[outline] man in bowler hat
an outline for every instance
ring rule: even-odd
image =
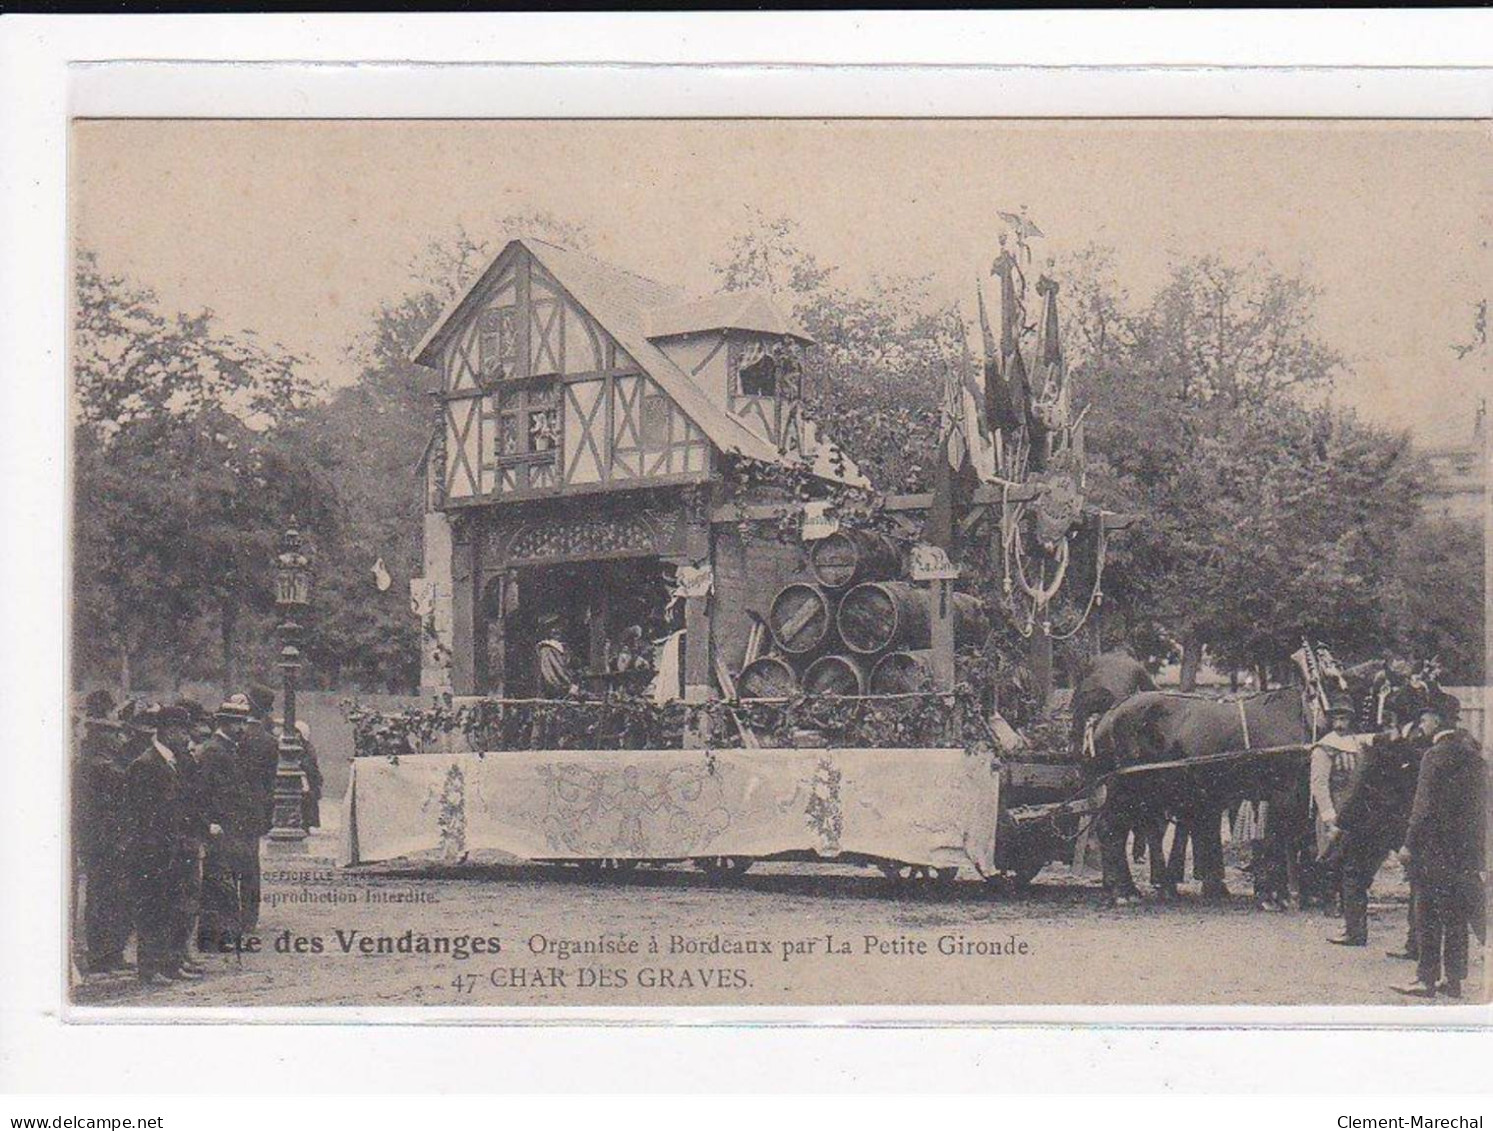
[[[129,867],[133,890],[134,922],[137,941],[137,975],[143,984],[152,986],[201,977],[201,973],[182,967],[171,940],[182,909],[182,828],[184,812],[181,767],[176,753],[163,737],[186,729],[186,714],[174,708],[152,707],[144,712],[140,725],[149,732],[149,746],[132,761],[125,776],[131,824]]]
[[[1485,935],[1484,863],[1485,859],[1487,771],[1477,739],[1455,725],[1460,706],[1454,697],[1442,692],[1422,715],[1422,729],[1434,731],[1432,744],[1421,761],[1403,852],[1412,882],[1414,927],[1418,950],[1416,981],[1394,989],[1409,996],[1428,998],[1440,994],[1459,999],[1468,969],[1469,928],[1478,928]]]
[[[181,699],[171,708],[170,725],[161,727],[160,738],[177,754],[182,808],[181,826],[180,889],[172,931],[171,946],[179,967],[189,974],[202,973],[204,969],[192,958],[191,947],[200,914],[204,855],[210,835],[211,824],[207,803],[204,771],[198,746],[211,732],[211,717],[202,705],[191,699]]]
[[[225,952],[236,948],[243,934],[251,928],[245,900],[250,888],[248,879],[258,875],[258,837],[263,818],[260,796],[251,783],[251,768],[240,743],[251,714],[247,697],[235,694],[221,704],[215,716],[216,728],[198,750],[201,767],[202,797],[208,824],[197,945],[204,952]]]
[[[1420,760],[1429,740],[1413,728],[1409,733],[1381,732],[1365,745],[1336,814],[1336,826],[1341,832],[1340,858],[1344,931],[1328,941],[1339,945],[1366,946],[1368,938],[1368,898],[1372,884],[1387,857],[1403,844]]]

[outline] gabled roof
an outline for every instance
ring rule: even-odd
[[[614,337],[618,344],[674,401],[720,451],[773,464],[785,463],[784,453],[720,406],[650,339],[657,312],[718,309],[708,303],[684,303],[680,290],[571,249],[528,236],[509,241],[469,289],[449,305],[413,352],[414,363],[438,369],[445,340],[480,301],[488,283],[520,248],[527,250],[567,293]],[[809,340],[769,307],[763,309],[764,296],[748,291],[745,298],[729,295],[718,311],[741,320],[750,319],[760,325],[741,327],[758,329],[775,321],[785,329],[768,330]],[[851,476],[836,472],[826,458],[829,442],[824,438],[814,456],[813,474],[832,481],[855,482],[860,473],[850,464]]]
[[[445,312],[414,353],[415,363],[436,368],[440,363],[440,347],[462,314],[478,301],[488,279],[497,273],[518,247],[528,251],[570,296],[605,328],[623,348],[723,452],[769,462],[778,462],[778,450],[720,407],[645,336],[649,312],[657,306],[677,304],[681,294],[674,288],[606,263],[586,254],[530,237],[510,241],[472,287]]]
[[[814,342],[792,319],[785,317],[768,295],[757,289],[717,294],[703,299],[655,308],[650,315],[648,337],[658,339],[718,329],[739,329],[795,338],[807,344]]]

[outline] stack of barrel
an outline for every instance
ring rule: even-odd
[[[789,698],[799,693],[841,696],[900,694],[931,687],[931,620],[926,589],[901,578],[904,558],[898,543],[882,533],[862,530],[841,530],[813,543],[809,558],[810,579],[791,582],[778,590],[766,621],[775,646],[774,654],[754,658],[743,668],[737,687],[741,698]],[[955,643],[977,643],[986,630],[978,602],[965,594],[952,595]]]

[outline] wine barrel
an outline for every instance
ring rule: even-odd
[[[798,679],[792,667],[783,659],[773,656],[760,657],[744,667],[737,680],[737,692],[740,699],[772,699],[793,697],[799,690]]]
[[[864,581],[895,578],[901,570],[901,555],[897,544],[890,538],[878,532],[861,530],[841,530],[815,541],[810,552],[810,571],[821,586],[831,590],[841,590]]]
[[[932,643],[927,591],[908,582],[864,582],[849,590],[841,599],[837,615],[837,625],[844,644],[850,651],[864,655],[876,655],[890,649],[905,650],[928,649]],[[966,594],[954,593],[952,597],[951,610],[956,644],[979,643],[987,627],[979,602]]]
[[[925,691],[932,687],[931,664],[931,653],[925,650],[915,651],[896,651],[888,653],[877,660],[870,673],[869,688],[871,694],[891,695]]]
[[[828,654],[814,661],[805,671],[802,682],[803,690],[809,694],[841,696],[858,696],[866,693],[867,675],[864,664],[857,658],[841,654]]]
[[[809,583],[795,582],[784,586],[775,597],[769,610],[768,625],[774,639],[782,650],[793,655],[804,655],[816,650],[831,634],[834,616],[830,600],[823,590]]]

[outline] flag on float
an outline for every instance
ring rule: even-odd
[[[973,377],[973,361],[965,338],[961,360],[957,368],[946,364],[943,377],[943,395],[940,414],[940,434],[934,466],[933,498],[925,519],[923,541],[951,552],[954,546],[954,519],[957,512],[970,504],[975,488],[982,478],[994,479],[996,466],[994,447],[985,425],[983,399]]]
[[[1042,308],[1038,324],[1035,354],[1038,381],[1041,391],[1039,398],[1059,405],[1065,410],[1067,406],[1066,376],[1063,363],[1057,305],[1058,283],[1044,275],[1038,282],[1037,291],[1042,300]]]
[[[1057,453],[1065,443],[1071,445],[1073,437],[1070,430],[1071,408],[1066,368],[1062,353],[1057,302],[1059,283],[1043,275],[1037,283],[1037,291],[1043,302],[1038,321],[1034,357],[1037,381],[1033,417],[1032,444],[1035,468],[1041,466],[1040,460]]]
[[[989,430],[996,435],[1014,434],[1025,422],[1013,401],[1012,393],[1003,373],[1001,351],[991,328],[983,294],[983,288],[977,278],[976,282],[978,313],[982,337],[985,408],[985,417]]]
[[[1030,429],[1034,422],[1032,414],[1032,390],[1020,344],[1022,325],[1021,305],[1016,292],[1016,276],[1020,269],[1016,259],[1004,249],[994,264],[993,270],[1001,280],[1000,332],[1001,368],[1009,393],[1015,429],[1026,428]]]
[[[990,482],[996,478],[999,461],[999,433],[989,426],[983,382],[977,376],[978,371],[970,349],[964,320],[958,317],[961,351],[957,405],[958,423],[967,452],[968,461],[976,479],[981,482]],[[951,467],[958,467],[951,460]]]

